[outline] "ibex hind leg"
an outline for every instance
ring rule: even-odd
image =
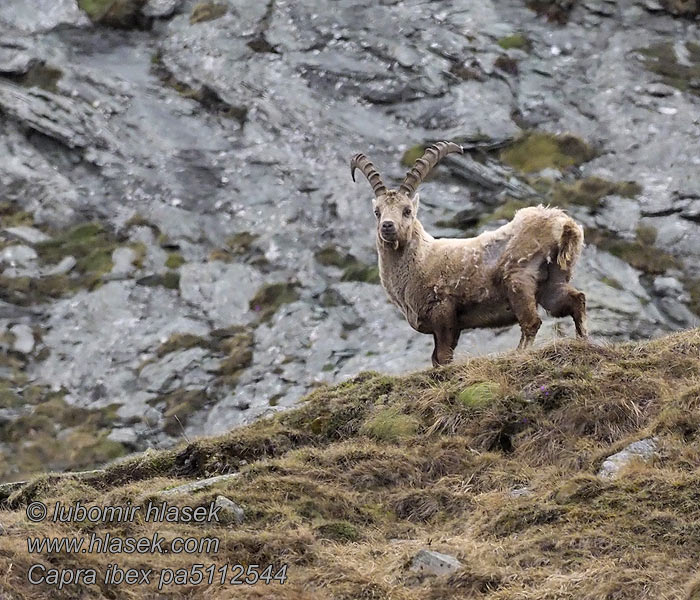
[[[521,329],[521,336],[518,349],[523,349],[532,345],[538,332],[542,322],[537,312],[536,293],[537,286],[535,277],[528,273],[522,273],[521,275],[513,277],[506,283],[508,301],[519,324]]]
[[[586,315],[586,298],[584,293],[578,290],[570,284],[568,274],[556,265],[552,264],[549,269],[549,278],[541,284],[538,290],[537,297],[538,303],[553,316],[558,318],[572,316],[578,337],[587,338]]]

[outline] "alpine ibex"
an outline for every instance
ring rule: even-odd
[[[509,223],[473,238],[459,239],[448,238],[436,239],[426,232],[417,217],[419,197],[415,190],[438,162],[449,153],[464,151],[452,142],[439,142],[428,147],[407,174],[397,191],[388,189],[374,166],[364,154],[357,154],[351,160],[351,177],[358,168],[368,179],[374,192],[373,207],[377,222],[376,237],[381,282],[391,301],[398,306],[411,326],[419,332],[433,335],[435,346],[432,356],[433,366],[439,366],[451,361],[461,333],[464,329],[505,326],[519,323],[521,330],[520,349],[531,345],[541,325],[537,309],[538,304],[555,317],[573,316],[577,335],[586,338],[586,296],[569,284],[574,266],[583,248],[583,228],[560,209],[540,206],[519,209]]]

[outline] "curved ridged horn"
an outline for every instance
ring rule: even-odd
[[[422,157],[416,160],[413,166],[407,174],[399,189],[400,192],[410,197],[414,195],[417,188],[438,162],[447,155],[454,152],[463,153],[462,147],[451,142],[438,142],[427,147]]]
[[[386,193],[387,189],[383,182],[381,177],[371,161],[363,154],[359,153],[352,157],[350,164],[351,170],[351,175],[354,182],[355,180],[355,169],[359,168],[366,177],[371,185],[376,198]]]

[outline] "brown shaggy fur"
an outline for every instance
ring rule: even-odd
[[[574,265],[581,252],[583,244],[583,229],[560,209],[540,206],[520,209],[512,221],[496,230],[468,239],[436,239],[426,232],[416,216],[419,202],[417,194],[411,199],[398,191],[388,190],[373,201],[377,222],[377,244],[381,282],[392,302],[399,307],[410,325],[419,332],[433,335],[435,343],[432,359],[434,367],[450,362],[463,329],[504,326],[519,323],[522,332],[519,348],[531,345],[542,323],[537,311],[538,303],[555,317],[572,316],[578,337],[586,337],[586,296],[569,284]],[[387,231],[381,225],[388,221],[393,222],[393,230]]]

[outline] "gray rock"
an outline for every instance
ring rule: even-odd
[[[411,565],[410,570],[420,574],[434,575],[439,576],[452,574],[463,567],[462,563],[453,556],[429,550],[424,549],[419,551],[413,560]]]
[[[180,287],[181,295],[185,300],[198,306],[220,327],[248,322],[253,316],[249,310],[249,303],[263,282],[261,275],[254,268],[241,264],[226,264],[217,261],[203,264],[189,263],[181,267]]]
[[[700,223],[700,199],[691,199],[687,204],[681,211],[680,216],[686,219],[696,222]]]
[[[675,95],[678,91],[676,89],[670,86],[660,83],[651,83],[646,86],[645,90],[649,95],[657,97],[666,97]]]
[[[121,276],[126,275],[135,270],[134,260],[135,261],[137,257],[136,253],[132,248],[126,247],[119,247],[114,250],[112,254],[113,267],[111,273],[111,275]]]
[[[107,439],[129,446],[134,446],[138,440],[138,435],[135,429],[127,427],[114,429],[107,435]]]
[[[32,245],[49,240],[49,236],[38,229],[28,226],[17,226],[4,229],[3,231],[11,237],[18,239]]]
[[[244,521],[245,512],[242,508],[230,499],[222,495],[217,495],[215,502],[215,507],[220,507],[219,514],[223,522],[232,522],[240,524]]]
[[[679,298],[685,295],[683,284],[674,277],[668,276],[658,276],[654,279],[653,286],[654,292],[660,296],[675,298]]]
[[[510,496],[515,498],[531,496],[533,492],[527,487],[519,487],[511,490],[509,493]]]
[[[598,472],[598,476],[611,479],[617,477],[620,470],[634,460],[641,460],[647,463],[654,455],[657,448],[657,442],[655,438],[648,438],[631,443],[621,451],[607,458],[602,464]]]
[[[148,0],[141,10],[144,15],[148,17],[163,18],[171,16],[179,7],[183,0]]]
[[[157,362],[150,363],[141,369],[138,381],[143,390],[154,393],[165,393],[187,385],[206,384],[212,377],[201,370],[203,359],[208,356],[209,351],[204,349],[195,347],[184,351],[170,353]],[[198,382],[192,372],[199,373]]]
[[[21,245],[13,245],[5,248],[0,252],[0,262],[9,263],[13,265],[27,265],[35,261],[38,257],[36,252],[32,247]]]
[[[191,493],[207,489],[221,483],[229,481],[238,477],[238,473],[231,473],[195,481],[172,488],[167,489],[160,492],[160,496],[165,497],[174,496],[187,493]]]
[[[10,328],[10,332],[16,337],[13,344],[13,349],[23,354],[30,354],[33,350],[35,345],[34,336],[31,327],[25,324],[18,324]]]
[[[33,33],[49,31],[58,27],[67,25],[74,26],[87,26],[90,22],[86,15],[79,9],[75,0],[26,0],[22,2],[9,2],[0,4],[0,24],[5,24],[29,33]]]
[[[58,263],[45,271],[45,275],[62,275],[67,273],[71,271],[77,264],[77,260],[72,256],[66,256]]]
[[[644,7],[648,10],[652,12],[660,12],[665,10],[662,4],[656,0],[643,0],[642,3]]]

